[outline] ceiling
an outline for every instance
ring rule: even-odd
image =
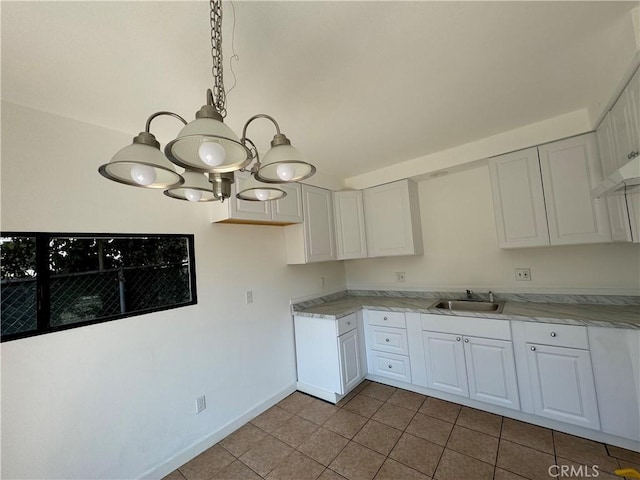
[[[593,118],[597,117],[627,68],[636,47],[628,13],[638,2],[447,2],[237,1],[224,3],[225,86],[228,92],[226,123],[240,135],[244,122],[255,113],[268,113],[277,119],[283,132],[324,174],[347,178],[586,107]],[[205,100],[206,89],[212,86],[208,2],[5,2],[1,3],[2,29],[2,99],[134,135],[143,130],[148,115],[160,110],[171,110],[190,120]],[[164,144],[176,135],[181,125],[168,116],[153,121],[151,130]],[[247,133],[263,152],[274,132],[268,121],[253,122]],[[239,59],[232,62],[236,83],[229,65],[233,45]],[[96,166],[109,160],[110,153],[95,161]]]

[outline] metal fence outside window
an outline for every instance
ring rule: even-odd
[[[132,312],[189,302],[192,298],[190,286],[190,277],[188,261],[182,263],[155,265],[67,274],[50,275],[50,290],[51,312],[49,321],[51,326],[59,326],[109,317]],[[36,280],[32,278],[1,280],[1,335],[8,335],[36,330]]]

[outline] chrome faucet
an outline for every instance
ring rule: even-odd
[[[488,293],[489,297],[489,301],[490,303],[494,303],[495,300],[494,295],[492,291],[489,291]]]
[[[471,300],[473,295],[473,291],[468,289],[466,291],[466,298],[467,300]]]

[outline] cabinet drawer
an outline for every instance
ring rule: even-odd
[[[580,326],[556,324],[528,322],[524,322],[525,337],[527,342],[529,343],[585,349],[589,349],[587,331],[586,326]]]
[[[395,328],[373,325],[369,325],[369,338],[371,342],[370,348],[376,350],[404,355],[408,355],[408,342],[406,329],[399,328]]]
[[[373,360],[373,374],[395,379],[410,383],[411,381],[411,376],[409,358],[406,356],[389,353],[379,352],[373,351],[371,356]]]
[[[337,336],[341,336],[343,334],[355,329],[357,325],[356,316],[355,314],[351,314],[344,317],[337,319]]]
[[[400,312],[379,311],[367,310],[367,316],[369,325],[375,325],[391,327],[402,328],[406,328],[405,317],[404,313]]]

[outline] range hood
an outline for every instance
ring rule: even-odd
[[[623,194],[629,191],[629,188],[637,189],[640,185],[640,156],[637,156],[617,170],[606,179],[593,189],[591,194],[593,198],[597,198],[611,194]]]

